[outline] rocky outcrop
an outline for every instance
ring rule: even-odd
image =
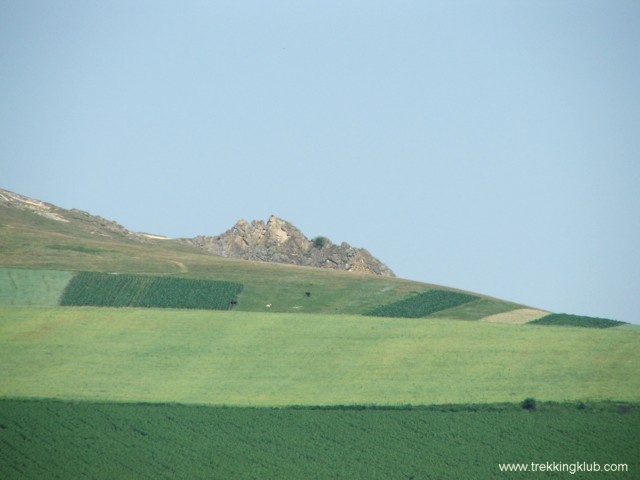
[[[47,203],[21,195],[2,189],[0,189],[0,205],[2,205],[20,210],[26,210],[43,217],[62,222],[67,223],[70,221],[62,216],[59,208]]]
[[[272,215],[267,222],[239,220],[234,227],[219,236],[200,236],[190,239],[181,239],[182,242],[194,245],[212,254],[233,258],[308,266],[366,273],[387,276],[395,276],[389,268],[370,254],[366,249],[353,247],[344,242],[339,245],[333,244],[328,238],[320,237],[310,240],[302,232],[289,222]]]

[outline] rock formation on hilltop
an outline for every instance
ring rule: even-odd
[[[182,242],[194,245],[210,253],[226,257],[326,268],[388,276],[396,276],[389,268],[370,254],[366,249],[353,247],[345,242],[339,245],[333,244],[328,238],[320,237],[310,240],[298,229],[290,223],[272,215],[267,222],[239,220],[234,227],[219,236],[198,236],[192,239],[183,239]]]
[[[81,232],[105,238],[122,239],[144,243],[152,243],[156,241],[177,242],[195,246],[206,252],[225,257],[317,267],[395,277],[389,268],[371,255],[366,249],[352,247],[344,241],[339,245],[333,244],[328,238],[320,237],[310,240],[299,230],[290,223],[272,215],[267,222],[239,220],[233,228],[218,236],[198,236],[194,238],[173,239],[160,235],[132,231],[113,221],[75,209],[65,209],[52,204],[11,192],[0,188],[0,207],[30,212],[36,215],[68,225],[69,232]]]

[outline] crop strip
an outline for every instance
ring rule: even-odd
[[[187,279],[183,278],[101,273],[95,272],[81,272],[72,279],[63,293],[60,304],[64,306],[140,307],[157,308],[200,309],[229,310],[237,301],[237,297],[243,288],[243,284],[225,281]]]
[[[558,313],[560,314],[551,314],[530,322],[528,324],[565,326],[571,326],[593,328],[610,328],[626,324],[626,322],[602,318],[584,316]]]
[[[429,290],[389,304],[379,306],[364,314],[372,316],[393,317],[416,318],[425,317],[434,313],[474,301],[479,299],[479,297],[463,293],[444,290]]]

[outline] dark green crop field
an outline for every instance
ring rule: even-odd
[[[170,277],[161,277],[91,272],[81,272],[73,278],[64,291],[60,303],[64,306],[146,307],[206,309],[228,310],[236,300],[243,287],[242,284],[227,281],[199,280]]]
[[[531,322],[529,323],[540,325],[576,326],[578,327],[599,328],[607,328],[616,327],[625,324],[624,322],[609,319],[567,314],[551,314]]]
[[[368,312],[367,315],[375,316],[390,317],[418,318],[427,316],[434,313],[471,302],[480,298],[476,296],[447,290],[430,290],[389,304],[382,305]]]
[[[609,478],[636,479],[640,471],[640,447],[636,439],[640,426],[640,410],[634,405],[618,405],[610,403],[578,404],[542,404],[534,411],[523,410],[520,405],[506,404],[385,409],[381,408],[233,408],[159,404],[91,403],[0,399],[0,478],[7,480],[43,478],[52,479],[94,478],[185,479],[467,479],[515,478],[499,471],[499,464],[510,463],[580,462],[621,465],[622,470]],[[544,478],[567,478],[569,473],[545,473]]]

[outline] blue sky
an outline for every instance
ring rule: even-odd
[[[368,249],[401,277],[462,288],[554,311],[608,317],[640,324],[640,6],[636,1],[585,0],[388,2],[286,1],[55,1],[7,0],[0,3],[0,187],[70,208],[78,208],[118,221],[130,229],[181,237],[222,233],[241,218],[266,220],[271,213],[290,221],[310,237],[321,235]]]

